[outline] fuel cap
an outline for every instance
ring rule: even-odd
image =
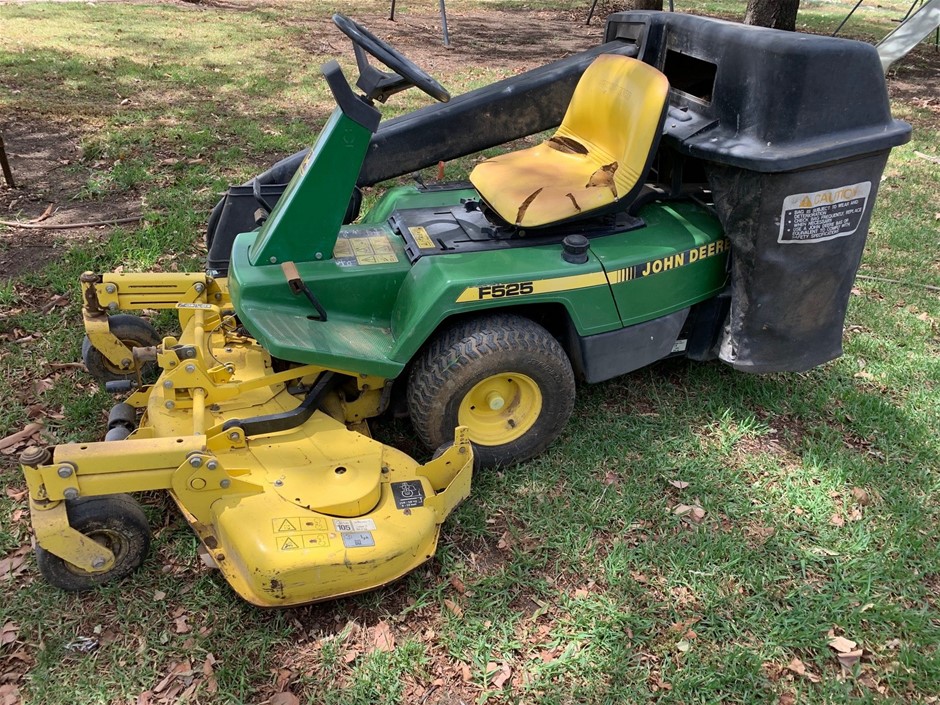
[[[567,262],[575,264],[581,264],[588,261],[587,251],[589,247],[589,240],[583,235],[576,234],[566,236],[562,242],[563,248],[562,258]]]

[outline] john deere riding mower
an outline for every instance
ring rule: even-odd
[[[472,469],[531,459],[558,437],[573,408],[576,379],[599,382],[671,356],[722,360],[744,371],[803,370],[838,356],[848,295],[862,252],[880,175],[891,147],[908,140],[909,126],[891,119],[880,64],[873,48],[855,42],[764,30],[684,15],[634,12],[612,15],[601,47],[453,99],[434,79],[363,28],[338,14],[334,22],[353,42],[360,71],[356,96],[334,61],[322,68],[338,105],[315,145],[228,193],[211,217],[208,274],[87,274],[82,278],[87,368],[130,396],[111,410],[106,440],[30,450],[24,455],[40,569],[52,583],[79,590],[125,575],[141,563],[150,539],[144,515],[126,492],[167,489],[237,593],[257,605],[290,605],[359,592],[391,581],[433,556],[441,522],[469,492]],[[479,162],[466,182],[393,187],[361,218],[357,188],[553,127],[554,134],[538,145]],[[435,457],[423,465],[369,437],[366,420],[396,408],[406,412]],[[412,85],[443,102],[382,124],[374,102]],[[162,339],[142,320],[117,310],[175,308],[182,332]],[[366,52],[393,70],[383,74],[368,64]],[[143,384],[147,367],[161,370],[155,384]]]

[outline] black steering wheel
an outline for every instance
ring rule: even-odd
[[[395,72],[408,84],[413,85],[430,96],[442,102],[447,102],[450,98],[449,92],[431,76],[391,46],[351,19],[337,12],[332,18],[337,27],[352,41],[355,47],[363,50]]]

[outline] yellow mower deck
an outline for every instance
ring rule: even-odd
[[[441,523],[470,490],[473,454],[464,429],[456,430],[454,445],[424,466],[318,409],[304,419],[286,424],[268,421],[301,409],[301,396],[331,373],[311,365],[275,372],[269,355],[252,339],[239,334],[214,299],[225,305],[224,283],[200,279],[198,290],[174,290],[184,329],[179,339],[167,338],[154,351],[135,349],[131,365],[126,363],[127,348],[112,347],[128,369],[155,355],[163,371],[155,385],[134,393],[127,402],[144,410],[139,427],[123,441],[58,445],[51,454],[33,450],[21,460],[31,493],[32,518],[38,544],[79,571],[103,573],[114,565],[113,547],[92,541],[68,525],[64,499],[158,489],[168,490],[233,588],[247,601],[264,606],[296,605],[366,591],[397,579],[433,556]],[[357,419],[356,404],[370,404],[382,381],[359,377],[359,396],[350,403],[337,394],[316,403],[344,420]],[[132,275],[161,295],[164,308],[172,304],[165,296],[168,275]],[[86,295],[86,320],[95,319],[94,296]],[[135,305],[144,307],[156,300],[137,296]],[[109,286],[100,280],[86,282],[86,289]],[[107,335],[96,321],[88,332]]]

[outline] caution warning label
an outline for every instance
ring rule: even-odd
[[[416,226],[408,228],[419,249],[436,249],[436,245],[429,235],[426,229],[420,226]]]
[[[296,532],[307,532],[314,531],[321,532],[329,530],[325,519],[318,517],[287,517],[285,518],[277,518],[272,520],[272,527],[275,534],[279,533]]]
[[[282,517],[272,519],[272,528],[277,549],[283,551],[294,551],[312,548],[330,547],[329,528],[325,519],[320,517]]]
[[[343,230],[337,239],[333,254],[336,263],[341,266],[357,266],[396,263],[398,259],[388,233],[382,228]]]
[[[275,542],[278,550],[285,551],[292,551],[313,548],[323,548],[331,546],[328,533],[305,533],[301,534],[279,535],[275,537]]]
[[[851,235],[857,230],[866,207],[871,188],[871,182],[863,182],[855,184],[816,192],[789,195],[784,199],[780,219],[779,243],[815,243]]]

